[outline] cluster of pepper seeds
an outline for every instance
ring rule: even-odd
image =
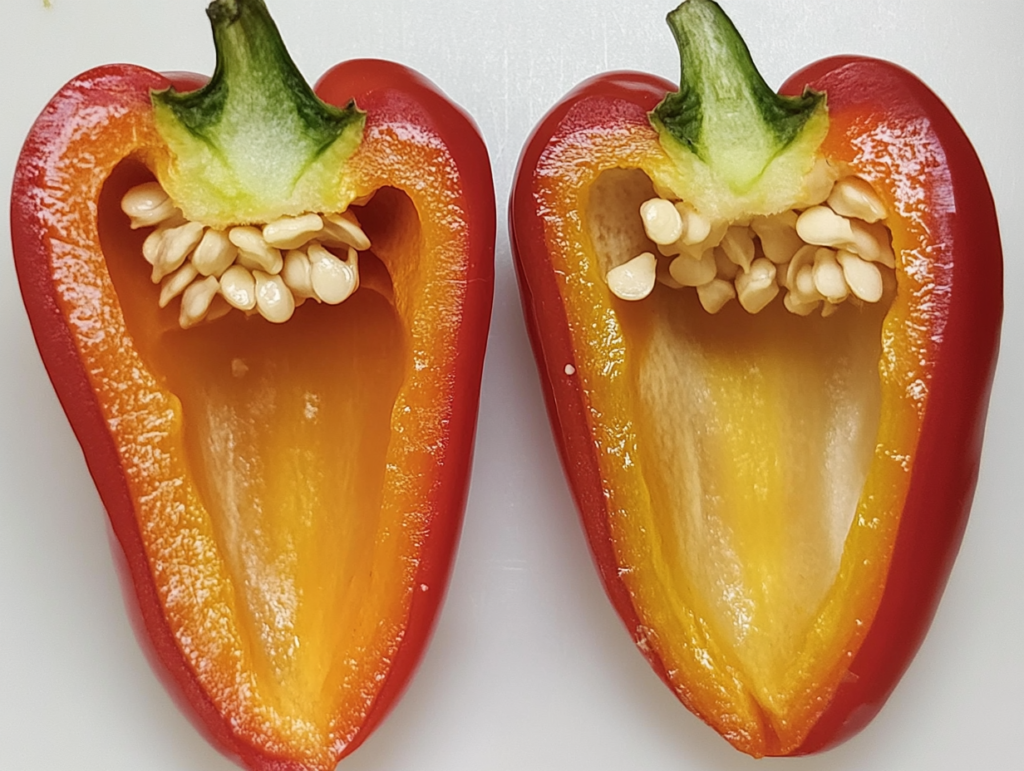
[[[883,202],[867,180],[852,175],[841,178],[825,192],[821,201],[800,211],[792,210],[733,223],[712,223],[689,204],[666,197],[655,197],[641,204],[640,213],[646,235],[657,246],[660,256],[647,251],[608,271],[606,278],[612,293],[625,300],[640,300],[650,294],[657,281],[673,288],[694,287],[705,311],[715,314],[734,298],[752,315],[762,310],[785,288],[784,306],[794,314],[807,315],[821,306],[823,316],[831,315],[843,301],[877,303],[895,281],[891,234],[884,223],[887,212]]]
[[[122,197],[121,206],[133,229],[154,227],[143,244],[143,256],[152,267],[151,280],[161,285],[159,304],[162,309],[180,295],[179,326],[189,328],[204,320],[212,320],[234,308],[249,313],[258,313],[272,323],[283,323],[291,317],[296,307],[309,298],[329,304],[338,304],[348,298],[359,286],[358,252],[367,250],[371,244],[352,212],[322,215],[313,213],[279,218],[260,227],[246,225],[220,230],[185,219],[158,182],[153,181],[133,187]],[[344,251],[343,259],[331,250]]]

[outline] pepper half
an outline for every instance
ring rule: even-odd
[[[824,60],[796,74],[775,94],[765,85],[732,23],[711,0],[686,0],[668,19],[683,58],[681,87],[642,73],[611,73],[582,83],[543,119],[523,151],[510,205],[510,230],[526,320],[562,461],[605,589],[643,655],[682,702],[737,748],[754,756],[804,754],[831,747],[859,730],[877,713],[913,657],[929,625],[962,537],[974,487],[1002,314],[1002,257],[994,206],[981,164],[960,127],[935,95],[910,73],[890,63],[853,56]]]
[[[167,77],[133,65],[104,66],[76,77],[57,93],[30,131],[17,166],[11,201],[14,254],[24,300],[44,363],[85,455],[120,546],[142,633],[165,680],[217,746],[252,769],[331,769],[369,735],[401,692],[421,656],[445,591],[465,505],[493,284],[494,196],[487,153],[473,122],[422,77],[394,63],[350,60],[327,72],[314,92],[303,82],[261,0],[215,0],[208,9],[217,48],[217,70],[208,85],[198,76]]]

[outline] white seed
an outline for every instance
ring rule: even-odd
[[[354,248],[349,248],[347,260],[342,260],[321,246],[314,244],[309,247],[308,254],[311,264],[311,274],[312,284],[316,297],[328,304],[339,304],[350,296],[358,286],[358,254]]]
[[[682,243],[678,241],[671,244],[664,245],[660,244],[655,245],[660,255],[664,257],[673,257],[677,255],[682,251]]]
[[[852,228],[849,220],[837,214],[827,207],[823,206],[815,206],[808,209],[798,216],[796,227],[797,232],[803,241],[820,246],[841,247],[849,247],[853,242],[854,238]]]
[[[868,224],[859,220],[850,220],[853,234],[853,242],[847,249],[866,260],[880,263],[890,268],[895,268],[895,257],[890,242],[890,234],[887,228],[881,223]]]
[[[803,246],[803,242],[796,230],[797,215],[792,210],[775,215],[754,218],[751,223],[751,228],[759,238],[764,256],[777,265],[781,265],[791,260],[794,254]]]
[[[750,270],[755,254],[755,246],[749,229],[742,226],[730,226],[726,232],[721,242],[721,247],[732,262],[740,266],[745,273]]]
[[[708,227],[707,234],[703,239],[696,243],[690,244],[685,237],[668,247],[658,246],[659,249],[665,256],[679,254],[698,260],[709,250],[719,246],[729,227],[728,223],[722,222],[713,224]]]
[[[771,261],[765,258],[758,258],[750,265],[750,270],[737,276],[735,284],[738,299],[742,307],[751,314],[756,314],[771,302],[779,291],[779,287],[775,280],[776,274],[776,267]]]
[[[678,256],[670,263],[669,270],[672,278],[681,285],[697,287],[712,281],[716,275],[716,268],[714,250],[709,249],[697,260],[685,255]]]
[[[281,274],[282,278],[297,299],[303,299],[316,296],[313,289],[310,260],[306,253],[300,250],[289,250],[285,256],[283,268]]]
[[[785,263],[776,266],[776,283],[783,289],[789,288],[787,280],[787,276],[789,263]]]
[[[644,229],[649,239],[656,244],[665,245],[672,244],[679,240],[683,233],[683,221],[673,202],[660,198],[654,198],[644,202],[640,207],[640,214]]]
[[[200,222],[188,222],[182,225],[165,229],[159,228],[149,235],[143,245],[143,255],[148,262],[153,265],[151,280],[156,283],[179,268],[201,239],[205,228]]]
[[[215,321],[231,312],[232,308],[218,293],[212,300],[210,306],[205,315],[204,321],[209,322]]]
[[[237,262],[250,270],[260,270],[266,273],[273,274],[278,274],[283,266],[283,259],[279,250],[267,244],[258,228],[250,226],[239,226],[231,228],[228,233],[229,239],[238,249]]]
[[[657,260],[652,252],[643,252],[625,263],[617,266],[608,272],[607,277],[608,286],[612,293],[621,299],[631,301],[636,301],[644,299],[653,291],[656,281]]]
[[[160,308],[164,308],[187,288],[199,273],[191,262],[186,262],[179,269],[164,279],[162,283],[158,304]]]
[[[717,278],[696,288],[698,298],[703,308],[710,314],[716,314],[732,299],[736,296],[736,291],[731,281]]]
[[[228,268],[220,278],[220,294],[230,306],[245,311],[250,311],[256,307],[256,282],[252,273],[243,266],[236,264]]]
[[[856,176],[848,176],[837,181],[827,201],[828,205],[838,214],[851,218],[856,218],[869,223],[877,222],[885,218],[887,214],[885,205],[872,186],[865,180]]]
[[[819,248],[815,254],[813,272],[813,278],[815,289],[827,300],[832,303],[839,303],[849,295],[849,288],[845,280],[842,268],[836,259],[835,252],[826,248]]]
[[[883,284],[881,272],[875,263],[866,261],[846,250],[840,250],[837,255],[837,260],[841,266],[845,280],[853,294],[865,302],[874,303],[881,299],[883,292]]]
[[[254,274],[256,289],[256,308],[263,317],[273,323],[284,323],[293,315],[295,308],[294,297],[284,283],[283,279],[278,275],[273,275],[257,270]]]
[[[181,327],[186,329],[191,327],[203,320],[210,308],[212,302],[218,292],[219,284],[216,277],[210,276],[192,283],[183,292],[179,317],[179,323]]]
[[[131,188],[123,197],[121,203],[122,210],[130,219],[130,225],[132,229],[154,226],[176,215],[179,211],[158,182],[152,181]]]
[[[796,274],[795,281],[791,288],[802,302],[816,302],[824,298],[818,290],[814,278],[814,268],[813,264],[807,264],[802,266]]]
[[[694,245],[702,243],[709,237],[712,225],[711,221],[696,211],[693,206],[685,202],[679,202],[674,205],[683,223],[682,242],[687,245]]]
[[[161,246],[167,233],[170,228],[165,227],[163,228],[157,228],[148,235],[143,243],[142,251],[144,259],[151,265],[154,265],[159,258]]]
[[[740,267],[729,259],[724,249],[720,246],[713,249],[713,253],[715,261],[717,277],[732,281],[740,271]]]
[[[821,300],[816,300],[806,301],[802,300],[799,294],[790,291],[784,296],[783,303],[785,308],[796,315],[807,316],[817,308]]]
[[[206,276],[212,275],[220,277],[234,261],[238,253],[237,247],[232,244],[225,231],[207,229],[192,255],[191,261],[201,275]]]
[[[338,214],[330,214],[325,217],[323,231],[320,238],[325,244],[332,246],[350,246],[360,251],[364,251],[370,248],[370,241],[360,226],[354,214],[349,211]]]
[[[670,269],[671,259],[658,259],[656,269],[656,278],[657,282],[666,286],[671,289],[677,290],[684,288],[671,276]]]
[[[822,203],[828,198],[833,188],[835,178],[835,174],[826,159],[819,157],[804,180],[804,193],[801,197],[801,208]]]
[[[285,216],[265,225],[262,230],[262,236],[269,246],[279,249],[296,249],[304,245],[318,234],[323,229],[323,221],[321,217],[313,212],[294,217]]]
[[[813,267],[815,254],[818,247],[811,245],[805,245],[799,249],[788,264],[786,270],[786,278],[784,284],[791,289],[796,288],[797,284],[798,276],[804,267]]]

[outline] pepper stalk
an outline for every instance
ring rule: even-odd
[[[748,49],[729,18],[713,0],[686,0],[666,17],[680,52],[681,74],[679,91],[669,94],[650,114],[651,123],[660,136],[661,144],[675,166],[658,182],[715,219],[733,219],[742,215],[770,214],[798,206],[834,175],[819,160],[819,148],[828,132],[828,113],[824,94],[807,89],[797,98],[775,94],[757,71]]]
[[[155,124],[169,152],[153,162],[158,180],[187,218],[215,227],[271,221],[283,215],[343,211],[354,196],[343,182],[343,166],[361,141],[366,116],[351,103],[342,110],[325,103],[314,94],[288,53],[263,0],[215,0],[207,7],[216,49],[216,68],[209,83],[197,91],[182,93],[173,88],[152,92]]]

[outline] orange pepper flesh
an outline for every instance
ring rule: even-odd
[[[146,88],[76,117],[64,130],[60,157],[43,171],[48,190],[77,190],[50,213],[40,237],[51,246],[54,292],[117,452],[164,617],[193,678],[235,733],[260,756],[292,759],[310,769],[330,769],[349,748],[388,679],[417,594],[442,593],[447,569],[419,572],[426,536],[452,491],[438,489],[437,474],[451,442],[453,376],[465,349],[467,245],[464,202],[454,162],[442,143],[371,120],[343,180],[360,196],[379,191],[358,213],[373,244],[365,262],[362,289],[337,308],[307,303],[283,326],[235,313],[191,331],[178,330],[173,308],[161,310],[140,249],[145,233],[131,231],[117,204],[130,186],[151,178],[146,167],[162,148],[152,123]],[[77,84],[94,101],[106,84],[101,70]],[[142,70],[131,73],[157,89],[163,80]],[[442,576],[438,586],[419,582],[427,573]]]
[[[544,245],[565,311],[571,358],[548,362],[553,380],[574,381],[596,446],[597,468],[617,570],[637,615],[636,641],[683,701],[740,749],[755,756],[796,751],[828,703],[870,625],[882,595],[924,412],[941,315],[933,313],[946,267],[929,254],[929,234],[937,225],[929,198],[942,149],[923,141],[907,156],[904,127],[877,120],[867,133],[863,122],[879,117],[835,114],[823,152],[833,163],[872,182],[890,208],[899,290],[890,308],[843,308],[831,319],[794,317],[777,305],[751,317],[733,304],[714,317],[703,312],[693,297],[659,286],[647,301],[631,304],[612,298],[603,282],[600,256],[592,240],[594,210],[590,209],[612,169],[639,169],[653,177],[660,164],[670,163],[642,111],[615,124],[560,133],[541,157],[533,177],[537,211],[543,212]],[[572,376],[557,371],[562,364],[573,366]]]

